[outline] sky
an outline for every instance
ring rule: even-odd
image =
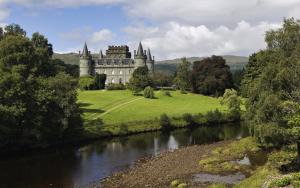
[[[108,45],[128,45],[132,51],[137,48],[139,41],[142,41],[144,48],[150,48],[153,55],[159,60],[171,59],[183,57],[221,55],[233,55],[248,56],[266,46],[264,40],[265,32],[271,29],[276,29],[280,27],[284,18],[293,17],[297,19],[300,18],[300,0],[174,0],[0,0],[0,26],[14,23],[18,24],[27,31],[28,36],[35,32],[45,35],[53,46],[56,53],[77,52],[83,48],[84,42],[87,42],[89,49],[94,53],[106,50]]]

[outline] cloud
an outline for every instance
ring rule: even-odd
[[[195,26],[187,25],[183,25],[176,22],[171,22],[159,28],[165,28],[150,36],[143,39],[143,43],[145,47],[150,47],[153,52],[153,54],[161,59],[168,59],[177,58],[185,56],[209,56],[214,54],[219,55],[233,54],[234,55],[248,55],[260,49],[265,48],[264,37],[265,31],[279,27],[281,23],[272,23],[262,22],[256,25],[252,25],[245,21],[241,21],[232,29],[225,26],[220,26],[214,29],[210,29],[204,25]],[[130,43],[135,45],[135,49],[138,41],[135,41]]]
[[[5,8],[1,8],[0,6],[0,21],[2,21],[9,17],[10,13],[11,12],[7,9]]]
[[[91,43],[95,43],[106,42],[111,41],[114,37],[115,35],[108,29],[102,29],[102,30],[95,32],[92,34],[88,41]]]
[[[257,24],[263,20],[266,21],[277,21],[290,14],[295,7],[300,7],[300,0],[252,0],[248,1],[234,0],[187,0],[183,1],[161,0],[141,1],[143,0],[127,4],[126,11],[134,18],[139,17],[159,21],[174,21],[185,24],[199,25],[204,24],[210,26],[217,26],[223,24],[232,26],[242,20]]]
[[[48,6],[55,7],[63,8],[70,7],[86,6],[91,5],[107,5],[121,3],[127,1],[125,0],[0,0],[0,5],[14,4],[20,5],[28,7]]]

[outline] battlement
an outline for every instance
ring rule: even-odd
[[[123,45],[119,46],[108,46],[108,49],[106,51],[106,58],[131,58],[131,53],[129,51],[129,47],[126,45]]]

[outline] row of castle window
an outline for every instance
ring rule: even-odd
[[[113,78],[112,78],[110,83],[109,80],[106,80],[106,84],[111,83],[117,83],[117,81],[118,80],[119,82],[118,83],[121,83],[119,84],[123,83],[123,79],[121,78],[117,79]]]
[[[104,70],[103,74],[107,74],[112,73],[110,74],[114,75],[118,72],[117,71],[113,70],[111,72],[106,70]],[[123,73],[122,69],[121,71],[120,69],[119,74],[122,75]],[[131,72],[131,70],[128,70],[129,75]],[[99,73],[100,73],[100,71],[96,71]]]

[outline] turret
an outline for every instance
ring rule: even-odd
[[[148,68],[149,72],[149,73],[153,74],[154,72],[154,56],[152,60],[152,58],[151,53],[149,48],[148,47],[147,53],[147,57],[146,64]]]
[[[142,44],[140,41],[137,52],[134,52],[134,58],[135,64],[135,68],[142,67],[146,65],[146,59],[147,59],[146,55],[143,50]]]
[[[88,51],[87,44],[85,43],[82,53],[83,54],[79,54],[80,56],[80,76],[84,76],[93,75],[93,70],[94,70],[92,66],[92,58],[90,52]]]
[[[102,50],[100,50],[98,59],[103,59],[104,56],[103,55]]]

